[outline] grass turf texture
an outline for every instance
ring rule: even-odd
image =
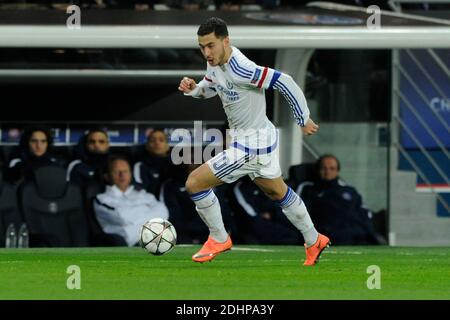
[[[201,246],[179,246],[164,256],[152,256],[140,248],[27,249],[0,249],[0,299],[178,299],[182,300],[211,299],[225,300],[230,299],[291,299],[295,300],[304,299],[450,299],[450,253],[448,248],[364,247],[331,247],[323,253],[319,264],[313,267],[303,267],[304,251],[302,247],[284,246],[235,246],[233,250],[220,255],[211,263],[198,264],[191,261],[191,255]],[[68,265],[78,265],[81,269],[81,290],[67,290],[66,283],[69,276],[66,272]],[[372,264],[381,268],[381,289],[369,290],[366,285],[369,275],[366,270]]]

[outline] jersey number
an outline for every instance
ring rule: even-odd
[[[213,167],[216,171],[220,170],[225,167],[228,163],[228,159],[226,153],[223,153],[222,156],[222,158],[220,158],[216,161],[213,163]]]

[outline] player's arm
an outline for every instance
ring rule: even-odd
[[[181,80],[178,90],[182,92],[186,95],[191,96],[195,98],[207,99],[208,98],[214,97],[217,93],[215,89],[211,87],[212,81],[206,76],[197,84],[193,79],[185,77]]]
[[[239,83],[248,85],[256,88],[271,89],[276,89],[282,94],[290,106],[292,110],[296,123],[302,127],[302,131],[307,135],[314,134],[320,128],[309,118],[310,112],[305,97],[302,91],[290,75],[271,68],[258,66],[253,62],[249,60],[242,60],[238,62],[234,57],[230,62],[231,71],[235,81]]]
[[[293,112],[297,124],[301,126],[303,133],[307,135],[312,135],[318,131],[319,127],[310,117],[310,112],[303,92],[291,76],[282,72],[272,69],[273,74],[271,79],[266,85],[268,89],[273,88],[279,91],[284,97],[289,104]]]

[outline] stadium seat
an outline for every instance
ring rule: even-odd
[[[52,155],[56,157],[61,161],[63,165],[67,166],[74,157],[74,155],[73,146],[57,146],[52,149]]]
[[[0,170],[3,170],[4,164],[5,166],[5,161],[3,148],[4,147],[0,146]]]
[[[128,146],[111,146],[110,149],[110,153],[114,155],[120,155],[125,157],[131,161],[133,160],[133,151],[132,147]]]
[[[34,181],[26,181],[20,189],[19,193],[21,208],[28,226],[30,233],[30,246],[69,247],[80,247],[89,245],[88,225],[83,205],[82,193],[78,187],[66,181],[66,170],[62,168],[51,166],[47,166],[39,168],[35,172],[35,177]]]
[[[103,231],[95,215],[93,207],[93,202],[96,195],[100,193],[104,192],[105,187],[99,184],[93,183],[88,186],[84,192],[84,207],[86,211],[89,230],[90,240],[92,246],[112,246],[116,244],[113,240],[111,244],[108,240],[108,236]],[[122,245],[126,245],[125,241]]]
[[[13,146],[7,145],[3,145],[1,149],[2,157],[4,167],[5,169],[8,165],[12,155],[18,152],[18,146],[16,145],[11,145]]]
[[[22,219],[17,206],[16,188],[8,182],[3,181],[3,176],[0,170],[0,247],[4,247],[5,245],[6,230],[11,223],[15,224],[16,232],[19,230]]]
[[[291,188],[296,189],[299,184],[305,181],[314,181],[316,178],[316,168],[315,163],[302,163],[304,164],[295,165],[290,167],[289,170],[289,176],[288,181],[287,181]]]

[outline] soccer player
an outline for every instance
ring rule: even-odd
[[[299,87],[289,75],[273,69],[259,66],[250,60],[235,47],[231,46],[226,22],[213,16],[201,24],[197,32],[200,49],[207,62],[206,76],[197,84],[193,79],[184,77],[181,81],[178,89],[187,95],[197,98],[209,98],[219,95],[226,113],[230,129],[231,147],[209,160],[191,173],[186,182],[186,188],[195,204],[198,213],[209,229],[210,234],[205,244],[192,258],[196,263],[210,261],[220,253],[231,249],[232,242],[224,227],[219,202],[211,188],[223,183],[231,183],[243,176],[248,175],[265,194],[280,205],[287,217],[302,234],[305,241],[306,258],[304,265],[314,265],[322,252],[330,243],[329,238],[316,231],[304,203],[294,191],[286,185],[282,179],[277,150],[278,134],[275,127],[266,116],[265,89],[277,89],[287,100],[293,112],[296,123],[300,126],[304,134],[309,135],[316,133],[319,128],[309,117],[309,111],[304,95]]]

